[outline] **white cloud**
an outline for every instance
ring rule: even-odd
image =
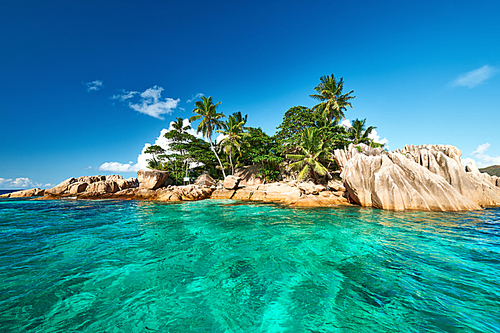
[[[480,169],[481,168],[493,165],[500,165],[500,156],[491,156],[486,153],[488,149],[489,149],[491,145],[489,143],[485,143],[478,146],[475,151],[471,153],[476,159],[477,165]],[[466,160],[468,159],[463,159]]]
[[[342,119],[341,125],[347,130],[352,127],[352,124],[350,120],[348,119],[344,119],[343,121]]]
[[[20,178],[12,179],[0,178],[0,188],[16,188],[23,189],[39,187],[42,188],[46,188],[51,186],[51,184],[44,184],[32,181],[32,180],[26,177],[18,177]]]
[[[452,82],[452,86],[462,86],[472,88],[480,84],[494,75],[497,71],[497,69],[491,66],[486,65],[479,68],[471,71],[460,76]]]
[[[386,149],[388,149],[388,144],[389,142],[387,138],[385,137],[382,139],[380,139],[380,137],[375,129],[374,129],[369,133],[368,137],[373,140],[373,141],[377,143],[384,144]]]
[[[186,103],[192,103],[199,98],[203,97],[201,96],[206,96],[202,93],[198,93],[196,94],[192,97],[193,98],[187,100]]]
[[[163,120],[162,114],[171,114],[178,105],[181,99],[166,98],[162,100],[161,94],[164,89],[162,87],[155,85],[141,93],[136,91],[125,91],[121,94],[112,96],[112,99],[117,99],[123,101],[134,99],[138,95],[140,95],[140,99],[136,102],[129,101],[128,105],[130,108],[138,112]]]
[[[123,90],[122,94],[114,95],[113,94],[112,99],[117,99],[123,101],[127,100],[128,99],[133,98],[136,94],[140,94],[140,92],[134,91],[130,91],[128,92]]]
[[[93,80],[95,81],[85,83],[86,87],[87,85],[87,90],[88,92],[92,91],[96,91],[100,90],[103,86],[103,82],[99,80]]]
[[[472,152],[472,155],[481,155],[485,153],[489,148],[491,145],[489,143],[485,143],[478,146],[474,152]]]
[[[137,163],[129,162],[130,163],[109,162],[103,163],[98,169],[104,171],[117,172],[135,172],[141,169],[146,169],[148,164],[148,159],[152,159],[152,155],[145,153],[146,149],[152,145],[149,143],[145,143],[143,148],[141,152],[137,158]],[[170,140],[166,139],[164,136],[168,131],[173,130],[172,126],[174,122],[172,120],[168,129],[162,129],[159,136],[156,139],[153,145],[157,145],[161,147],[166,150],[167,154],[171,153],[170,146]],[[201,134],[197,134],[195,129],[189,129],[187,132],[199,138],[202,138]],[[190,125],[189,119],[185,118],[183,121],[183,127]]]

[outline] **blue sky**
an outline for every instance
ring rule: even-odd
[[[481,165],[500,164],[500,137],[497,132],[500,118],[500,2],[496,1],[372,1],[285,1],[134,1],[130,0],[84,1],[18,1],[4,1],[0,13],[0,188],[50,186],[72,176],[119,173],[127,177],[134,176],[140,154],[146,143],[153,143],[174,118],[192,116],[193,100],[200,92],[222,102],[219,110],[227,114],[238,111],[248,114],[249,126],[261,127],[269,134],[273,134],[287,108],[298,105],[313,106],[315,102],[309,96],[323,74],[344,77],[346,90],[355,90],[356,98],[345,116],[350,119],[366,118],[369,125],[375,126],[380,139],[387,138],[391,150],[410,144],[452,144],[463,150],[463,158],[473,158]]]

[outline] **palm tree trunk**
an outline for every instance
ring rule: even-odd
[[[209,138],[209,140],[211,148],[215,155],[218,161],[220,166],[221,166],[221,167],[222,172],[225,180],[226,176],[226,175],[220,159],[213,145],[211,138]]]
[[[234,176],[234,167],[232,161],[232,147],[230,147],[230,150],[229,155],[231,167],[232,173]]]

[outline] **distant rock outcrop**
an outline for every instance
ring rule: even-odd
[[[84,176],[77,178],[70,178],[64,181],[50,189],[45,190],[45,196],[52,197],[77,196],[82,197],[97,197],[112,193],[116,193],[122,190],[136,188],[140,185],[137,178],[131,178],[124,180],[122,176],[118,175],[110,175],[108,176]]]
[[[43,196],[45,192],[45,190],[38,188],[34,188],[32,189],[17,191],[1,195],[0,194],[0,198],[17,198],[28,197],[39,196]]]
[[[480,209],[481,206],[500,205],[500,189],[491,177],[478,175],[474,172],[466,172],[460,161],[461,151],[457,148],[452,146],[438,145],[407,146],[402,150],[387,153],[381,149],[375,149],[362,144],[356,146],[352,144],[345,149],[335,151],[335,159],[342,171],[341,176],[344,186],[348,190],[350,199],[363,206],[371,206],[382,209],[403,210],[455,211]]]

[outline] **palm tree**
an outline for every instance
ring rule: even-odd
[[[356,144],[361,143],[365,143],[369,144],[373,140],[369,138],[369,135],[376,127],[371,126],[367,128],[365,128],[366,118],[362,120],[357,119],[353,121],[352,125],[348,130],[348,135],[351,140],[353,140],[353,143]]]
[[[344,95],[342,92],[344,83],[343,78],[337,81],[333,74],[330,76],[321,76],[319,85],[313,89],[319,94],[313,94],[309,96],[321,102],[312,108],[312,109],[326,117],[328,117],[328,120],[336,124],[345,117],[344,111],[349,107],[353,108],[350,101],[356,97],[354,96],[350,96],[354,91],[352,90]]]
[[[244,127],[247,121],[248,115],[242,116],[241,111],[237,111],[239,112],[232,113],[234,114],[232,115],[236,120],[239,124],[240,122],[242,123],[241,127],[243,130],[247,128]]]
[[[214,153],[221,167],[224,178],[226,178],[225,172],[219,157],[214,147],[212,140],[212,136],[216,130],[222,127],[222,123],[221,119],[226,117],[221,113],[217,113],[217,107],[222,102],[218,102],[215,104],[213,104],[212,97],[208,97],[202,96],[200,101],[196,101],[195,104],[196,107],[192,111],[198,115],[190,117],[188,121],[192,122],[196,120],[201,119],[201,121],[197,129],[197,133],[202,132],[205,138],[207,138],[209,141],[211,149]]]
[[[179,117],[176,117],[176,121],[172,122],[171,124],[172,128],[180,134],[192,128],[190,127],[192,126],[188,125],[184,126],[184,119]]]
[[[222,124],[224,130],[217,130],[217,132],[225,135],[221,142],[221,146],[223,147],[224,151],[229,157],[231,168],[232,174],[234,174],[234,166],[232,158],[234,148],[241,154],[242,137],[249,135],[243,132],[243,126],[246,122],[247,114],[243,119],[241,116],[241,111],[229,116],[228,121]],[[243,144],[249,145],[247,141]]]
[[[179,134],[180,138],[187,130],[191,129],[191,126],[189,125],[184,126],[184,119],[179,117],[176,117],[176,119],[171,125],[174,131],[175,131]],[[184,159],[185,169],[185,177],[188,177],[188,170],[189,165],[188,160],[186,157],[187,152],[186,151],[182,149],[180,152]]]
[[[303,154],[287,154],[286,157],[298,161],[291,164],[290,167],[294,170],[301,170],[299,173],[299,180],[304,179],[312,170],[313,177],[317,179],[316,174],[323,176],[327,175],[329,178],[331,177],[326,167],[322,163],[322,161],[330,161],[328,157],[331,152],[332,141],[328,139],[323,139],[320,134],[318,128],[308,128],[303,131],[300,142],[297,145],[297,150]]]

